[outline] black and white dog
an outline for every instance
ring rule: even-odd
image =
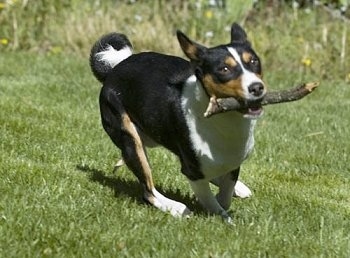
[[[165,197],[157,191],[154,185],[145,147],[161,145],[177,155],[181,163],[181,171],[187,178],[199,202],[211,213],[220,215],[229,223],[231,219],[227,211],[230,206],[232,196],[248,197],[251,193],[243,183],[237,181],[241,164],[253,149],[254,141],[253,133],[256,121],[262,114],[263,110],[259,104],[254,108],[217,114],[207,119],[203,115],[209,102],[218,98],[233,97],[242,101],[253,101],[258,104],[267,91],[262,78],[262,72],[259,58],[252,48],[245,32],[238,24],[234,23],[231,29],[231,43],[209,48],[192,41],[180,31],[177,32],[177,38],[184,53],[190,60],[189,62],[181,58],[152,52],[132,53],[131,43],[125,35],[116,33],[106,35],[96,42],[91,51],[90,62],[93,73],[103,85],[100,95],[100,109],[103,127],[113,142],[121,151],[124,162],[135,175],[143,187],[145,200],[162,211],[168,211],[174,216],[186,216],[191,212],[185,205]],[[210,183],[217,185],[219,190],[216,196],[211,192]]]

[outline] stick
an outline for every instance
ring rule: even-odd
[[[223,98],[219,99],[211,98],[207,109],[203,116],[208,117],[212,115],[232,110],[236,110],[245,109],[251,107],[258,107],[258,106],[274,104],[295,101],[301,99],[309,94],[318,87],[319,83],[317,82],[310,83],[305,83],[293,88],[285,90],[267,92],[263,99],[258,102],[247,102],[241,101],[231,97],[229,98]]]

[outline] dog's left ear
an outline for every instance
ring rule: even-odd
[[[200,63],[200,59],[201,60],[203,55],[207,49],[207,48],[199,44],[194,42],[188,38],[185,34],[178,30],[177,33],[177,37],[180,45],[183,51],[188,58],[192,61],[197,62],[195,63]]]
[[[247,35],[243,28],[238,24],[237,23],[233,23],[231,29],[231,43],[249,43],[248,38],[247,40]]]

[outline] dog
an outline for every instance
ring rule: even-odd
[[[233,222],[227,210],[230,208],[232,196],[248,197],[251,193],[248,187],[238,180],[241,165],[251,152],[254,145],[254,128],[257,120],[264,112],[259,102],[266,93],[266,87],[263,78],[260,60],[247,38],[247,34],[239,24],[233,23],[231,29],[231,39],[229,43],[210,48],[197,43],[180,31],[177,31],[177,38],[182,50],[189,61],[179,57],[153,52],[143,52],[134,54],[130,40],[122,33],[112,33],[102,36],[92,47],[90,57],[90,66],[95,77],[103,84],[99,98],[102,126],[113,142],[121,151],[123,161],[138,179],[143,188],[143,197],[145,201],[163,211],[169,212],[174,216],[188,216],[191,212],[186,205],[163,196],[155,187],[145,147],[163,146],[177,156],[181,164],[181,171],[186,177],[198,201],[209,213],[219,215],[228,223]],[[203,115],[209,102],[215,102],[217,98],[225,98],[233,97],[241,101],[255,103],[255,107],[217,114],[206,119]],[[219,187],[217,196],[211,191],[210,182]]]

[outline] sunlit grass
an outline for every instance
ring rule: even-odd
[[[345,84],[338,82],[333,91],[329,92],[321,88],[306,99],[297,103],[267,107],[265,117],[259,122],[256,137],[256,149],[253,155],[242,168],[242,178],[255,193],[249,200],[234,200],[231,209],[234,219],[235,226],[229,227],[216,217],[208,217],[197,204],[184,176],[180,174],[177,159],[162,149],[150,151],[150,156],[157,186],[165,194],[188,204],[196,213],[189,220],[178,220],[143,203],[140,189],[134,177],[125,167],[115,173],[112,168],[120,155],[100,126],[97,98],[99,86],[90,73],[86,60],[56,56],[48,57],[22,53],[1,55],[0,64],[1,89],[0,108],[1,135],[0,230],[0,250],[3,257],[46,256],[72,257],[107,256],[154,256],[158,257],[177,256],[183,257],[224,256],[282,256],[287,257],[334,256],[347,257],[349,253],[349,170],[348,163],[350,148],[348,140],[349,130],[347,119],[349,91]],[[271,72],[269,81],[278,83]],[[294,79],[285,74],[286,84]],[[335,103],[333,99],[341,99],[344,103]]]
[[[170,17],[175,23],[162,23],[164,14],[149,16],[152,8],[162,8],[148,5],[144,22],[135,21],[133,16],[125,11],[135,12],[136,4],[122,10],[125,16],[113,16],[102,6],[88,22],[78,16],[66,16],[67,25],[71,21],[71,30],[63,27],[50,34],[53,38],[47,51],[36,51],[44,48],[43,41],[28,43],[29,52],[12,52],[13,44],[12,34],[0,35],[0,38],[8,38],[8,44],[1,45],[0,70],[0,257],[141,257],[346,257],[350,257],[350,217],[349,116],[350,98],[348,57],[341,63],[342,36],[345,24],[331,19],[321,12],[303,13],[286,13],[265,17],[265,13],[254,14],[254,19],[245,20],[245,26],[255,49],[262,57],[265,78],[270,88],[286,88],[302,81],[321,81],[321,86],[307,98],[298,102],[266,107],[264,116],[258,123],[256,134],[256,148],[252,156],[242,167],[242,180],[250,186],[254,194],[252,198],[245,200],[233,200],[231,208],[235,225],[229,228],[217,217],[208,215],[198,206],[174,156],[162,149],[150,150],[150,158],[157,187],[168,196],[184,202],[195,211],[192,219],[178,220],[143,203],[137,181],[126,167],[113,173],[113,166],[121,155],[104,132],[100,123],[98,103],[99,83],[93,78],[88,65],[88,49],[97,37],[114,27],[128,34],[137,51],[146,49],[181,54],[173,32],[176,27],[181,29],[203,44],[214,45],[229,41],[229,33],[216,24],[217,9],[210,15],[204,10],[191,26],[176,8]],[[223,28],[231,23],[229,15],[220,23]],[[214,30],[214,37],[205,37],[206,31]],[[55,46],[60,47],[56,52],[51,49]],[[207,20],[208,27],[200,23]]]

